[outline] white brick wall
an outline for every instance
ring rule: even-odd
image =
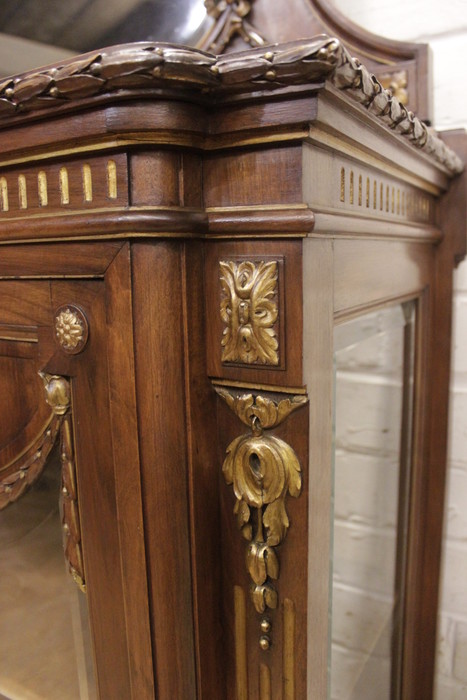
[[[435,700],[466,700],[467,696],[467,263],[463,262],[455,274],[454,325],[454,342],[451,399],[449,465],[440,607],[440,618],[438,634],[438,661]],[[467,95],[464,59],[467,47],[467,0],[445,0],[441,3],[420,0],[333,0],[336,7],[348,18],[375,33],[396,39],[429,43],[432,51],[433,67],[434,124],[437,129],[467,128]],[[348,658],[353,652],[343,653],[342,669],[354,668]],[[339,632],[339,642],[349,640],[349,633]]]
[[[333,584],[331,700],[375,700],[374,691],[378,688],[378,700],[389,698],[392,618],[394,603],[400,439],[402,398],[403,314],[399,306],[356,319],[339,327],[336,332],[336,344],[339,350],[336,354],[336,408],[333,570]]]

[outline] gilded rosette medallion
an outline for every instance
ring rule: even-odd
[[[88,337],[88,325],[87,320],[82,310],[78,307],[74,305],[65,305],[56,310],[54,324],[55,338],[61,349],[68,354],[76,354],[82,351],[86,344]]]

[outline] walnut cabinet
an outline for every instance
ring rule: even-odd
[[[0,86],[0,481],[1,529],[17,518],[19,543],[49,463],[56,465],[51,501],[59,503],[67,568],[77,587],[74,618],[61,626],[82,643],[76,691],[60,654],[67,644],[55,642],[41,668],[64,679],[71,698],[189,700],[322,700],[331,697],[428,699],[432,688],[445,465],[452,270],[465,248],[465,183],[460,156],[466,145],[461,134],[436,137],[333,39],[324,36],[215,57],[197,50],[150,43],[117,47],[3,82]],[[10,608],[24,598],[26,626],[36,624],[35,594],[13,560],[5,575],[16,589],[0,608],[12,688],[23,682]],[[40,573],[39,544],[30,543],[20,566]],[[39,588],[58,597],[61,586],[45,571]],[[8,696],[8,669],[1,669],[0,692]],[[377,338],[359,354],[359,338]],[[46,628],[56,628],[58,615],[48,614]],[[393,547],[388,572],[381,553]],[[43,628],[33,645],[40,650],[46,636]],[[382,341],[388,328],[396,341]],[[346,601],[355,594],[355,611]]]

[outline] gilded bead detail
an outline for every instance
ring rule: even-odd
[[[266,633],[270,632],[271,628],[271,623],[269,619],[264,617],[261,621],[260,626],[262,632]]]

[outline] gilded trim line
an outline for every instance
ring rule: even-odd
[[[271,674],[270,668],[265,664],[260,664],[260,700],[272,700]]]
[[[295,700],[295,619],[296,615],[293,601],[285,597],[283,605],[283,700]]]
[[[7,181],[5,177],[0,177],[0,204],[1,210],[5,212],[9,210],[8,189]]]
[[[24,175],[20,174],[18,177],[18,195],[19,205],[21,209],[27,209],[27,192],[26,179]]]
[[[116,164],[114,160],[109,160],[107,163],[107,177],[108,195],[110,199],[117,199],[117,169]]]
[[[39,171],[37,178],[38,184],[38,189],[39,205],[42,207],[49,205],[48,204],[47,176],[45,171]]]
[[[82,167],[83,189],[84,198],[85,202],[91,202],[93,198],[92,183],[92,175],[91,168],[89,164],[84,164]]]
[[[240,586],[234,586],[234,601],[235,623],[235,648],[237,700],[248,700],[248,682],[247,659],[247,642],[246,619],[246,605],[245,594],[243,590]]]
[[[70,200],[69,193],[69,183],[68,172],[66,167],[61,167],[59,173],[59,185],[61,201],[61,205],[69,204]]]

